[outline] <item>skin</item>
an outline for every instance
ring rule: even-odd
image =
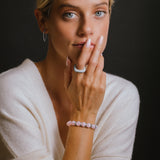
[[[85,128],[71,126],[70,128],[65,125],[68,120],[73,120],[77,121],[95,123],[97,112],[103,100],[106,86],[106,75],[103,71],[104,63],[104,57],[101,55],[105,48],[107,41],[110,16],[108,6],[109,0],[55,0],[48,19],[43,17],[41,12],[36,8],[35,13],[39,27],[42,32],[45,31],[48,36],[49,43],[47,56],[43,61],[35,63],[42,77],[53,104],[57,119],[60,134],[65,150],[63,160],[81,159],[86,160],[90,160],[94,130]],[[83,69],[87,64],[87,71],[84,73],[77,73],[72,70],[75,63],[78,69]],[[81,48],[73,45],[81,42],[85,42]],[[89,46],[89,39],[91,40],[91,44]],[[72,5],[73,7],[65,5]]]

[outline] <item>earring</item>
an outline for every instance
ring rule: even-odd
[[[47,34],[45,34],[45,29],[43,32],[43,41],[46,42],[47,38]]]

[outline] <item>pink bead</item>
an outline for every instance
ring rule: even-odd
[[[75,125],[76,123],[77,122],[73,121],[72,120],[71,125]]]
[[[80,127],[78,126],[84,127],[91,128],[95,130],[97,127],[97,125],[89,123],[83,122],[76,121],[78,122],[74,121],[69,121],[65,124],[68,126],[75,126]]]
[[[93,124],[92,127],[92,129],[96,129],[96,125]]]
[[[82,122],[82,127],[85,127],[86,125],[86,123],[84,122]]]
[[[78,120],[76,123],[76,126],[80,126],[81,124]]]
[[[87,123],[87,127],[90,128],[91,126],[91,124],[89,123]]]
[[[67,124],[67,126],[70,126],[72,122],[70,121],[68,121]]]

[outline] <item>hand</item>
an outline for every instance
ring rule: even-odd
[[[79,113],[83,117],[87,118],[87,117],[92,115],[96,117],[99,108],[103,100],[106,86],[106,75],[103,71],[104,65],[104,59],[102,55],[102,47],[103,37],[100,37],[95,47],[91,49],[90,45],[91,43],[89,39],[88,40],[83,47],[80,56],[76,65],[78,69],[83,69],[87,64],[87,69],[85,73],[76,73],[73,69],[74,64],[68,58],[67,63],[69,65],[67,65],[64,72],[64,85],[66,93],[70,100],[73,106],[73,113]]]

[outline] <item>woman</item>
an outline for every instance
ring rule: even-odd
[[[46,35],[48,35],[48,52],[46,58],[42,61],[38,62],[34,62],[27,58],[20,66],[5,72],[0,75],[0,137],[1,137],[0,146],[1,150],[0,159],[28,160],[32,159],[39,160],[99,160],[131,160],[138,116],[139,106],[139,96],[136,87],[130,82],[122,78],[103,72],[104,62],[103,54],[107,41],[110,17],[113,0],[37,0],[37,9],[35,9],[35,15],[40,29],[43,34],[44,41],[46,41]]]

